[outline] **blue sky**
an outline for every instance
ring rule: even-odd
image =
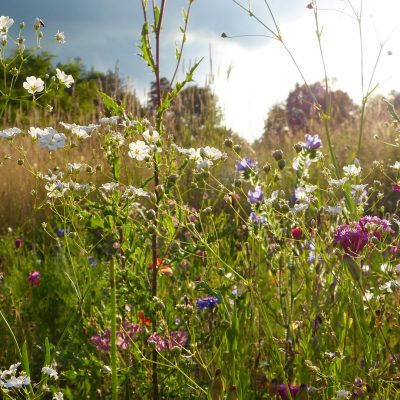
[[[213,89],[220,100],[220,105],[226,116],[226,124],[251,141],[260,136],[268,108],[277,101],[284,101],[288,93],[300,79],[299,75],[289,57],[280,44],[269,39],[257,37],[224,40],[220,36],[223,31],[231,35],[266,34],[265,30],[230,0],[194,0],[184,61],[186,66],[201,58],[205,58],[195,77],[197,83],[203,86],[210,72],[209,51],[211,46],[214,80]],[[92,66],[100,70],[114,69],[117,60],[122,76],[130,79],[138,94],[143,99],[152,77],[139,57],[137,47],[142,21],[142,15],[139,0],[2,0],[1,14],[11,16],[16,22],[25,21],[28,26],[26,32],[30,31],[34,19],[38,16],[46,23],[44,45],[63,61],[79,56],[88,67]],[[321,22],[324,26],[324,37],[329,76],[336,79],[336,86],[348,91],[355,98],[360,97],[359,49],[356,20],[336,11],[321,11]],[[397,32],[392,29],[399,24],[400,7],[397,0],[382,0],[377,7],[376,0],[364,0],[365,59],[366,75],[371,73],[379,46],[378,35],[381,41],[392,35],[387,45],[393,53],[389,62],[385,52],[380,62],[384,74],[375,77],[382,82],[382,90],[396,87],[400,82],[396,72],[399,66]],[[298,0],[271,0],[269,3],[277,19],[285,39],[310,83],[322,79],[323,75],[315,37],[312,12],[306,8],[308,1]],[[187,4],[187,0],[168,0],[162,44],[162,74],[170,78],[173,68],[175,43],[178,43],[181,11]],[[338,10],[351,14],[347,0],[319,0],[319,8]],[[271,25],[264,0],[251,0],[251,4],[256,15]],[[65,31],[67,43],[61,46],[53,44],[53,37],[57,30]],[[352,0],[356,10],[361,0]],[[249,0],[241,0],[244,5],[249,4]]]

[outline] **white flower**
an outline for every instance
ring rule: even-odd
[[[58,372],[54,369],[50,367],[43,367],[41,371],[43,375],[44,374],[49,375],[49,377],[54,377],[52,378],[58,379]]]
[[[55,392],[53,399],[54,400],[63,400],[64,398],[62,393],[60,392],[56,393]]]
[[[68,75],[64,72],[57,68],[56,71],[56,75],[58,79],[60,82],[61,83],[65,85],[65,87],[70,88],[71,86],[74,82],[72,75]]]
[[[28,133],[34,140],[38,138],[45,133],[42,129],[34,127],[30,127],[30,130],[29,128]]]
[[[62,133],[58,133],[55,129],[51,128],[45,128],[43,133],[38,139],[41,147],[43,148],[47,148],[51,151],[65,146],[66,136]]]
[[[33,94],[37,92],[42,92],[44,89],[44,82],[41,78],[37,78],[34,76],[30,76],[26,78],[26,82],[23,83],[23,87],[29,92],[27,93]]]
[[[295,204],[293,208],[289,209],[292,211],[290,212],[296,213],[304,211],[309,207],[309,204],[305,203],[303,204]]]
[[[140,197],[148,197],[149,195],[148,193],[141,188],[137,188],[132,186],[128,186],[125,190],[123,196],[123,198]]]
[[[348,177],[356,177],[360,175],[361,171],[361,167],[356,166],[355,164],[351,164],[343,167],[343,171],[345,172],[345,176]]]
[[[104,372],[109,374],[113,371],[112,370],[109,366],[105,365],[104,365],[102,369],[103,371]]]
[[[151,149],[144,141],[138,140],[138,141],[130,143],[129,145],[129,149],[128,153],[129,157],[136,159],[140,161],[144,160],[149,154]]]
[[[394,170],[400,171],[400,162],[398,161],[396,161],[394,165],[391,166],[391,168],[396,169]]]
[[[147,130],[143,133],[144,140],[145,139],[148,144],[153,144],[157,142],[160,138],[160,136],[158,132],[154,130],[150,132],[151,131]]]
[[[21,133],[21,130],[19,128],[13,127],[14,128],[5,129],[7,130],[0,131],[0,137],[6,138],[7,139],[11,139],[13,138],[20,133]]]
[[[343,399],[343,398],[347,399],[350,395],[351,393],[345,390],[340,390],[336,391],[337,398],[339,399]]]
[[[334,179],[329,180],[329,184],[332,185],[337,186],[341,186],[347,182],[348,180],[349,179],[345,177],[338,180]]]
[[[68,185],[68,188],[72,191],[77,192],[75,193],[79,194],[82,192],[84,193],[82,194],[88,195],[93,189],[93,187],[89,184],[82,184],[77,182],[71,181],[70,181],[65,185]]]
[[[22,386],[26,386],[30,385],[30,377],[24,376],[23,375],[18,377],[12,376],[7,380],[3,382],[3,386],[6,388],[21,388]]]
[[[62,44],[66,43],[65,36],[64,32],[62,32],[58,31],[55,36],[56,41],[61,44]]]
[[[101,185],[100,189],[106,192],[109,192],[115,190],[119,187],[119,183],[115,182],[110,182]]]
[[[125,140],[124,136],[119,132],[112,132],[111,134],[111,138],[115,145],[116,144],[118,146],[122,146],[124,144]]]
[[[213,147],[207,146],[205,147],[200,149],[200,154],[203,158],[207,158],[215,161],[220,159],[224,156],[222,152],[218,149]]]
[[[68,163],[67,168],[70,173],[81,170],[82,168],[86,168],[87,165],[83,163]]]
[[[209,168],[213,165],[213,162],[211,160],[199,158],[201,159],[197,160],[196,165],[197,170],[202,171],[200,170],[205,170]]]
[[[111,124],[116,125],[118,122],[119,117],[117,116],[112,116],[108,118],[106,117],[101,118],[99,121],[102,124]]]
[[[396,291],[400,290],[400,279],[396,279],[398,280],[391,280],[380,286],[379,285],[379,290],[380,290],[386,293],[392,293]]]
[[[8,16],[0,16],[0,32],[4,34],[8,34],[7,33],[10,28],[14,23],[14,20]]]
[[[66,193],[69,188],[69,185],[61,181],[55,181],[49,183],[45,185],[45,189],[47,190],[47,197],[52,198],[58,198],[62,197]]]
[[[327,206],[323,208],[325,209],[324,210],[330,214],[334,214],[333,215],[337,214],[341,214],[343,212],[344,208],[340,206]]]
[[[83,139],[87,139],[92,131],[100,126],[101,125],[90,124],[86,126],[83,126],[75,124],[70,124],[62,122],[59,123],[78,137],[78,138]]]

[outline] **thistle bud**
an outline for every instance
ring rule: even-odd
[[[233,146],[233,150],[237,153],[240,153],[242,148],[241,149],[241,145],[237,144]]]
[[[269,173],[271,169],[271,165],[268,163],[267,163],[263,166],[263,170],[265,173]]]
[[[226,138],[224,141],[224,145],[229,148],[232,148],[233,144],[232,140],[230,138]]]
[[[278,167],[281,171],[282,170],[285,168],[286,164],[286,160],[282,159],[281,158],[278,162]]]
[[[283,151],[279,149],[278,150],[274,150],[272,153],[273,158],[277,161],[281,160],[283,157]]]

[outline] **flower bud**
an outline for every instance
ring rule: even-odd
[[[146,211],[146,217],[150,220],[155,220],[156,218],[156,214],[155,210],[151,209],[150,209]]]
[[[18,159],[17,162],[18,165],[22,166],[24,164],[24,160],[22,159]]]
[[[242,186],[242,182],[241,179],[235,179],[234,181],[234,185],[236,188],[240,188]]]
[[[294,151],[295,149],[296,153],[300,153],[301,152],[303,148],[303,144],[301,143],[296,143],[294,146]]]
[[[282,159],[281,158],[278,162],[278,167],[281,171],[282,170],[285,168],[286,164],[286,160]]]
[[[226,138],[224,141],[224,145],[229,148],[232,148],[233,144],[232,140],[230,138]]]
[[[279,150],[274,150],[272,153],[273,158],[277,161],[281,160],[283,157],[283,151],[278,149]]]
[[[266,163],[263,167],[263,171],[266,173],[269,173],[271,169],[271,167],[270,163]]]
[[[237,153],[240,153],[242,148],[241,149],[241,145],[237,144],[233,146],[233,150]]]
[[[21,22],[19,25],[19,29],[22,30],[25,28],[25,22]]]

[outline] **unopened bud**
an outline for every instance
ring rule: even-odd
[[[281,158],[278,162],[278,167],[281,171],[282,170],[285,168],[286,164],[286,160],[282,159]]]
[[[233,146],[233,150],[237,153],[240,153],[242,148],[241,145],[237,144]]]
[[[271,168],[271,165],[268,163],[266,163],[263,167],[263,171],[266,173],[270,172]]]
[[[233,144],[232,140],[230,138],[226,138],[224,141],[224,145],[227,147],[232,148]]]
[[[281,150],[276,150],[272,152],[272,154],[273,158],[277,161],[281,160],[283,157],[283,151]]]

